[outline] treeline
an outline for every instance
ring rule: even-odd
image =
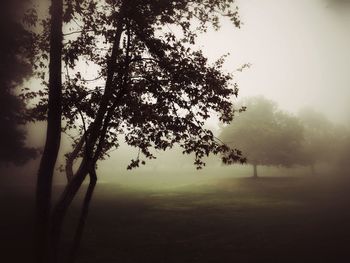
[[[310,108],[303,108],[295,115],[281,110],[276,103],[263,97],[253,97],[240,101],[240,106],[243,111],[235,117],[231,124],[224,127],[221,132],[220,137],[225,143],[242,151],[243,156],[247,157],[247,163],[252,165],[254,169],[253,177],[258,177],[257,167],[261,165],[264,166],[280,166],[284,167],[301,166],[308,166],[312,174],[317,174],[317,167],[321,164],[328,164],[332,165],[340,170],[348,170],[347,166],[350,154],[350,142],[349,127],[335,124],[323,114]]]

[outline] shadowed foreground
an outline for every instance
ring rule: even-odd
[[[350,258],[348,250],[350,242],[350,196],[348,180],[340,179],[336,181],[325,178],[267,178],[255,180],[249,179],[223,179],[217,183],[185,186],[166,190],[135,191],[111,184],[99,184],[96,189],[95,199],[93,199],[79,255],[79,263],[121,262],[123,263],[162,262],[170,263],[175,262],[281,262],[347,262]],[[30,254],[30,214],[31,205],[25,190],[15,198],[3,190],[1,200],[7,212],[12,218],[2,218],[1,225],[6,246],[17,245],[17,249],[7,249],[13,261],[22,257],[27,259]],[[66,247],[70,241],[69,229],[75,226],[79,213],[76,203],[67,219],[64,241]],[[15,210],[6,200],[11,200],[11,205],[17,204],[18,213],[16,218]],[[16,223],[15,234],[10,231]]]

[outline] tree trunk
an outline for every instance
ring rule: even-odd
[[[113,83],[115,70],[114,68],[118,55],[121,37],[123,32],[124,14],[124,4],[123,4],[119,15],[115,37],[112,49],[112,53],[107,63],[107,76],[104,93],[101,99],[100,106],[98,110],[94,121],[89,128],[89,136],[87,137],[85,150],[82,162],[78,170],[66,187],[54,209],[52,217],[51,238],[52,238],[51,243],[52,249],[51,251],[54,262],[58,262],[58,252],[60,239],[64,218],[71,203],[76,195],[87,175],[95,166],[93,160],[93,154],[96,143],[100,135],[105,115],[108,109],[108,105],[113,97]]]
[[[42,157],[39,168],[37,180],[36,199],[36,262],[41,263],[45,263],[49,262],[49,223],[51,204],[51,196],[52,180],[57,157],[60,145],[61,135],[61,102],[62,86],[61,73],[62,41],[63,37],[62,30],[62,22],[63,0],[52,0],[51,9],[51,21],[50,44],[49,81],[48,116],[46,137],[46,141]]]
[[[257,167],[257,165],[255,164],[253,164],[254,171],[253,178],[256,179],[258,178]]]
[[[95,169],[91,169],[93,170],[89,173],[90,175],[90,180],[88,188],[84,199],[83,206],[76,233],[74,239],[73,246],[70,252],[70,257],[68,261],[69,263],[73,263],[76,261],[78,253],[78,249],[79,249],[84,229],[87,216],[94,189],[96,185],[97,179]]]
[[[89,171],[89,164],[85,157],[76,174],[72,179],[67,185],[64,191],[61,196],[60,200],[57,203],[54,209],[52,217],[51,233],[51,255],[54,263],[58,262],[58,256],[59,244],[61,236],[61,233],[65,216],[69,207],[81,186],[87,175]]]
[[[77,159],[78,155],[82,149],[83,146],[87,144],[87,138],[89,130],[87,130],[81,138],[73,150],[68,156],[67,160],[66,161],[66,168],[65,166],[67,180],[68,182],[72,179],[74,175],[73,168],[74,161]]]

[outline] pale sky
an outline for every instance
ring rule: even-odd
[[[350,33],[350,11],[345,8],[337,9],[328,5],[327,0],[241,0],[237,2],[240,9],[240,15],[244,24],[241,29],[234,28],[229,21],[224,21],[219,32],[212,31],[200,37],[200,45],[209,58],[213,60],[228,52],[230,53],[225,66],[228,71],[233,71],[244,63],[251,63],[253,67],[235,75],[240,87],[240,97],[252,96],[261,94],[270,99],[277,101],[282,108],[295,113],[300,107],[309,106],[323,112],[336,121],[345,121],[350,124]]]
[[[345,122],[350,125],[350,62],[350,0],[236,0],[243,25],[240,29],[235,28],[229,20],[223,20],[221,29],[217,32],[211,30],[207,33],[201,35],[198,40],[198,47],[202,49],[212,62],[225,54],[230,53],[225,66],[226,71],[233,72],[243,64],[250,63],[252,66],[241,73],[235,73],[240,90],[240,98],[257,95],[262,95],[277,102],[282,109],[296,113],[301,107],[310,106],[324,113],[335,122]],[[93,66],[87,67],[82,62],[83,72],[95,77],[97,68]],[[337,8],[328,3],[343,1],[349,3]],[[217,121],[212,119],[210,126],[217,129]]]
[[[310,106],[325,113],[329,117],[336,121],[346,121],[350,126],[350,35],[350,8],[344,8],[336,9],[328,5],[326,0],[239,0],[240,15],[244,24],[241,29],[234,28],[229,21],[224,21],[221,30],[217,32],[211,31],[201,36],[198,44],[212,61],[229,52],[230,54],[225,65],[225,70],[233,72],[243,64],[251,63],[252,67],[240,73],[236,72],[236,79],[240,88],[240,98],[256,95],[262,95],[279,103],[282,109],[292,112],[297,112],[301,107]],[[102,174],[115,174],[117,160],[119,168],[124,171],[131,158],[136,156],[137,150],[126,146],[122,143],[122,147],[112,154],[111,158],[104,162],[100,167]],[[155,152],[159,159],[148,162],[147,169],[156,169],[157,165],[161,165],[168,156],[171,160],[182,157],[180,151],[169,151],[169,153]],[[30,137],[35,145],[43,145],[43,127],[36,124],[36,129],[31,128]],[[218,132],[217,122],[214,118],[209,124],[214,132]],[[64,139],[61,153],[65,152],[69,143]],[[86,73],[92,75],[96,68],[85,68]],[[186,159],[190,164],[193,160],[185,155]]]

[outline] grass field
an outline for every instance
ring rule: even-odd
[[[214,182],[184,185],[171,188],[143,189],[135,189],[115,184],[100,183],[97,187],[90,211],[79,255],[79,263],[185,263],[196,262],[205,263],[288,262],[299,263],[318,262],[341,263],[350,262],[350,187],[349,180],[326,177],[272,177],[255,180],[248,178],[223,178]],[[11,197],[11,191],[2,191],[1,201],[5,209],[1,224],[6,250],[13,260],[5,262],[15,262],[16,258],[29,258],[32,243],[30,239],[32,222],[31,217],[32,205],[28,190]],[[78,199],[67,217],[62,251],[71,243],[71,231],[78,217]]]

